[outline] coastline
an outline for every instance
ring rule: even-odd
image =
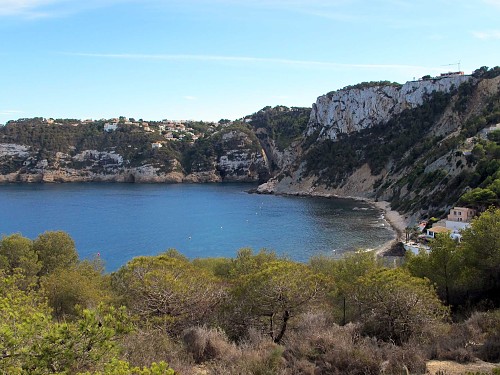
[[[364,202],[382,211],[384,220],[390,225],[395,234],[394,238],[375,248],[373,250],[377,256],[381,256],[391,248],[396,242],[404,240],[404,235],[408,222],[400,213],[390,208],[390,203],[386,201],[378,201],[365,197],[353,196],[331,193],[324,191],[313,191],[277,192],[270,190],[261,190],[257,188],[253,188],[246,191],[249,193],[291,196],[318,197],[348,199]],[[221,183],[221,181],[205,180],[189,180],[185,179],[181,181],[175,179],[167,182],[162,180],[162,183],[186,183],[190,184],[195,183]],[[103,183],[115,182],[122,183],[126,181],[110,180],[103,179],[99,180],[90,181],[86,180],[78,181],[72,180],[63,182],[92,182]],[[45,182],[54,183],[62,182],[56,179],[45,180],[15,181],[18,183],[41,183]],[[233,180],[228,183],[247,183],[251,181],[237,181]],[[136,180],[135,183],[146,183],[144,180]],[[147,182],[160,183],[156,180]],[[0,181],[0,185],[6,182]],[[255,184],[255,181],[250,182]]]
[[[324,191],[312,191],[308,192],[302,191],[298,192],[298,191],[288,193],[286,192],[276,192],[271,189],[253,189],[249,191],[249,193],[298,196],[331,198],[350,199],[358,201],[362,201],[382,211],[384,219],[391,227],[395,234],[394,238],[375,248],[374,251],[377,256],[381,256],[391,248],[396,243],[404,240],[405,230],[408,225],[408,220],[397,211],[391,209],[389,201],[378,201],[365,197],[342,195],[331,193]]]
[[[393,244],[404,240],[404,236],[405,230],[408,225],[407,220],[398,212],[390,209],[390,203],[386,201],[367,201],[383,211],[384,219],[389,223],[396,234],[395,238],[378,247],[375,252],[377,256],[381,256],[391,248]]]

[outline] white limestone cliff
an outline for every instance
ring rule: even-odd
[[[401,86],[393,85],[384,85],[362,88],[354,88],[339,90],[319,97],[313,106],[306,132],[306,136],[317,135],[317,140],[336,140],[339,134],[347,134],[388,122],[391,118],[407,109],[415,108],[423,103],[426,97],[436,91],[446,93],[473,77],[465,75],[455,75],[450,77],[408,82]]]

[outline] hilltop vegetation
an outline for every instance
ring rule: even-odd
[[[404,268],[390,269],[382,266],[371,253],[354,253],[339,260],[322,257],[312,258],[308,264],[295,263],[266,250],[255,253],[249,249],[240,250],[236,258],[213,258],[189,260],[172,248],[157,256],[135,258],[113,274],[104,274],[101,259],[79,260],[72,239],[64,232],[47,232],[32,240],[17,234],[3,237],[0,242],[0,373],[145,374],[377,374],[424,373],[427,359],[446,359],[466,363],[477,358],[493,362],[500,360],[500,309],[500,209],[491,209],[473,221],[471,228],[465,230],[461,244],[442,236],[431,244],[431,252],[409,257]]]
[[[403,86],[400,83],[388,81],[384,81],[375,81],[363,82],[356,84],[352,85],[348,85],[342,88],[342,90],[356,90],[356,89],[360,90],[368,88],[377,87],[388,86],[399,87]],[[333,95],[334,91],[327,93],[327,96],[331,97]]]
[[[309,108],[305,108],[277,106],[273,108],[266,107],[255,113],[251,117],[251,126],[257,132],[257,136],[263,141],[269,139],[273,140],[278,150],[282,151],[289,147],[293,141],[299,139],[302,135],[308,123],[311,110]]]

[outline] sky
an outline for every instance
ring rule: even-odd
[[[0,0],[0,125],[9,120],[28,117],[95,119],[123,116],[147,120],[202,120],[237,119],[253,113],[266,106],[282,105],[308,107],[321,95],[358,82],[386,80],[402,83],[420,77],[460,69],[467,73],[483,66],[500,66],[500,0],[169,0]]]

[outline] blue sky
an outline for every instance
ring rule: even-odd
[[[363,81],[388,80],[403,83],[416,77],[457,69],[457,65],[446,65],[461,61],[461,69],[468,73],[479,67],[500,65],[500,0],[421,0],[245,0],[0,0],[0,123],[21,117],[108,118],[120,115],[151,120],[174,119],[218,120],[222,118],[236,119],[269,105],[310,106],[321,94]]]

